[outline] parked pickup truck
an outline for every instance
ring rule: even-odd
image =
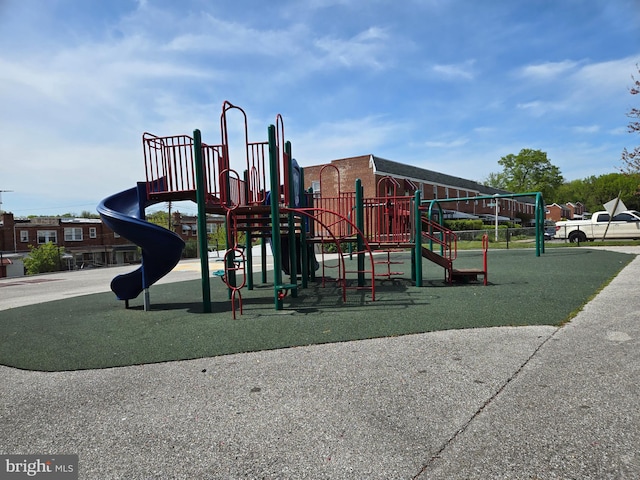
[[[606,233],[606,239],[640,239],[640,213],[634,210],[630,210],[616,214],[609,223],[610,217],[609,212],[603,211],[595,212],[590,219],[584,220],[572,220],[556,222],[556,228],[555,239],[567,239],[571,242],[580,242],[598,240],[602,240]]]

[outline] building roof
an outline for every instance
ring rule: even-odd
[[[404,177],[430,183],[456,187],[462,189],[479,192],[490,195],[514,193],[484,185],[474,181],[433,171],[397,162],[370,155],[374,166],[374,170],[377,174]]]
[[[506,195],[515,193],[509,191],[489,186],[470,180],[450,175],[397,162],[372,155],[370,157],[373,164],[374,172],[380,175],[385,175],[396,176],[424,182],[478,192],[484,195],[489,195],[502,194]],[[524,202],[534,203],[536,201],[534,197],[521,197]]]
[[[77,218],[61,217],[60,219],[60,223],[77,223],[88,224],[92,223],[95,224],[99,224],[103,221],[99,218]]]

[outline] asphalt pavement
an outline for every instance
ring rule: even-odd
[[[0,454],[79,454],[79,479],[633,479],[640,478],[640,299],[637,292],[640,262],[637,257],[567,325],[458,330],[225,356],[186,361],[99,370],[46,373],[0,367]],[[82,276],[77,284],[69,278],[0,288],[0,308],[10,308],[6,293],[29,290],[15,307],[33,297],[39,288],[56,289],[37,296],[42,300],[76,294],[81,284],[84,293],[92,293],[93,275],[114,274],[115,268],[65,274]],[[167,281],[197,278],[197,269],[188,266],[173,272]],[[638,254],[640,247],[617,249]]]

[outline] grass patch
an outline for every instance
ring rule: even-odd
[[[409,279],[410,257],[407,253],[393,254],[392,260],[405,263],[392,265],[393,271],[404,271],[399,278],[377,282],[375,303],[370,300],[370,292],[350,290],[343,304],[339,288],[331,281],[324,287],[315,283],[300,291],[297,298],[286,297],[284,311],[275,311],[272,285],[257,286],[253,291],[242,290],[244,314],[233,320],[226,290],[220,281],[212,279],[212,314],[202,313],[200,280],[152,286],[151,291],[152,311],[143,312],[142,299],[133,300],[128,310],[110,293],[96,294],[0,311],[0,363],[23,369],[53,371],[101,368],[205,357],[252,351],[444,330],[511,325],[560,325],[573,315],[635,256],[620,253],[582,248],[557,248],[538,257],[528,249],[489,251],[489,287],[478,284],[448,286],[443,284],[443,269],[424,260],[423,288],[414,287]],[[480,252],[461,252],[455,266],[460,268],[479,267],[482,261]]]
[[[583,242],[579,244],[562,241],[545,241],[545,252],[547,249],[566,248],[579,248],[600,247],[623,246],[636,246],[640,245],[640,241],[636,240],[608,240],[604,241]],[[535,239],[530,238],[522,241],[515,240],[511,240],[507,243],[506,241],[500,241],[496,242],[492,240],[490,235],[489,242],[489,250],[516,249],[536,249]],[[469,241],[459,240],[457,244],[458,250],[473,250],[482,248],[482,242],[478,240]]]

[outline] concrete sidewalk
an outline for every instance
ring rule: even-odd
[[[640,347],[640,301],[636,289],[640,275],[640,259],[636,258],[569,324],[563,327],[508,327],[442,332],[227,356],[188,361],[101,370],[52,373],[27,372],[0,366],[3,387],[0,399],[0,446],[2,453],[79,454],[81,479],[238,479],[243,478],[312,479],[617,479],[640,478]],[[638,247],[623,250],[639,254]]]

